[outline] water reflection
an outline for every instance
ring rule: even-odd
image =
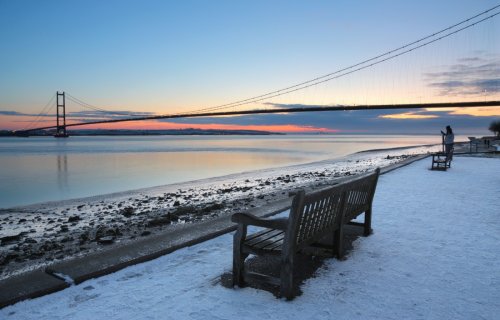
[[[58,156],[57,154],[57,179],[60,192],[61,191],[65,191],[68,187],[68,165],[67,156],[68,155],[64,154],[63,155],[59,154]]]
[[[68,139],[60,139],[37,137],[28,139],[8,138],[0,139],[0,208],[46,201],[60,200],[174,183],[266,168],[283,166],[338,157],[362,150],[441,142],[440,137],[426,136],[288,136],[178,136],[118,137],[72,137]]]

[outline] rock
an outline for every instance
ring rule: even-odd
[[[148,227],[153,227],[165,225],[172,223],[170,217],[166,216],[168,217],[162,217],[149,220],[147,224]]]
[[[85,242],[89,240],[89,237],[88,232],[84,232],[86,233],[82,233],[79,238],[79,244],[81,245],[85,243]]]
[[[61,241],[61,243],[65,243],[73,240],[73,238],[71,237],[65,237],[59,241]]]
[[[134,213],[134,208],[130,207],[125,207],[121,212],[122,215],[126,217],[131,217]]]
[[[220,203],[214,203],[205,207],[200,211],[203,213],[208,213],[212,211],[219,210],[220,210],[224,208],[224,204]]]
[[[23,234],[24,233],[20,233],[18,234],[5,236],[0,238],[0,242],[3,244],[9,243],[10,242],[19,241],[21,238]]]
[[[141,234],[141,236],[147,236],[151,234],[151,232],[146,230],[147,231],[143,231]]]
[[[97,241],[98,243],[103,244],[112,244],[114,241],[114,237],[112,236],[104,236],[106,237],[99,238]]]
[[[2,264],[5,264],[12,260],[18,259],[19,255],[15,253],[9,253],[5,256],[4,260]]]
[[[80,217],[75,215],[76,216],[73,216],[69,217],[67,222],[71,223],[72,222],[76,222],[82,219]]]

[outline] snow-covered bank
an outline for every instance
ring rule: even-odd
[[[288,197],[288,192],[298,187],[312,189],[330,184],[338,178],[397,163],[414,155],[428,152],[439,147],[427,147],[402,148],[358,153],[342,158],[293,166],[255,171],[208,179],[81,199],[36,205],[0,211],[0,279],[35,268],[112,246],[134,241],[139,238],[171,230],[176,223],[191,223],[220,216],[224,216]]]
[[[225,235],[199,245],[183,249],[153,261],[128,268],[111,275],[88,281],[60,292],[29,301],[25,301],[0,310],[0,318],[5,319],[251,319],[259,318],[299,319],[496,319],[500,306],[500,275],[499,262],[500,223],[498,219],[498,192],[500,188],[500,159],[456,157],[451,169],[445,172],[429,171],[429,161],[423,160],[380,177],[375,197],[373,222],[374,234],[367,238],[359,238],[346,261],[328,260],[314,278],[308,280],[302,287],[303,294],[290,302],[277,299],[270,293],[249,288],[232,290],[222,287],[219,282],[220,276],[231,268],[232,250],[232,235]]]

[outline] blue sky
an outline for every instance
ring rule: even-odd
[[[6,116],[7,112],[38,113],[56,90],[65,91],[93,105],[110,110],[122,110],[162,114],[200,109],[254,96],[308,80],[356,63],[425,36],[499,4],[495,1],[175,1],[16,1],[0,0],[0,128],[19,126],[21,116]],[[315,105],[426,102],[494,99],[499,101],[500,19],[499,15],[490,21],[428,47],[361,72],[308,89],[264,102],[271,104],[311,104]],[[350,131],[363,131],[368,127],[375,131],[421,131],[454,121],[466,131],[480,130],[500,116],[498,108],[480,117],[468,115],[451,115],[446,112],[435,113],[437,118],[400,120],[381,118],[379,114],[356,112],[356,116],[334,113],[183,120],[178,122],[245,125],[249,126],[287,124]],[[487,94],[479,95],[472,82],[489,89]],[[82,107],[68,105],[69,112],[82,112]],[[462,84],[464,75],[475,75]],[[482,66],[489,66],[487,70],[477,71]],[[244,106],[253,109],[262,105]]]

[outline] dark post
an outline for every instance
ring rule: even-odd
[[[64,138],[68,137],[68,135],[66,131],[66,127],[65,106],[65,92],[60,93],[57,91],[56,95],[57,113],[56,117],[57,123],[57,131],[54,137],[59,138]]]
[[[442,134],[442,153],[445,153],[445,136],[446,135]]]

